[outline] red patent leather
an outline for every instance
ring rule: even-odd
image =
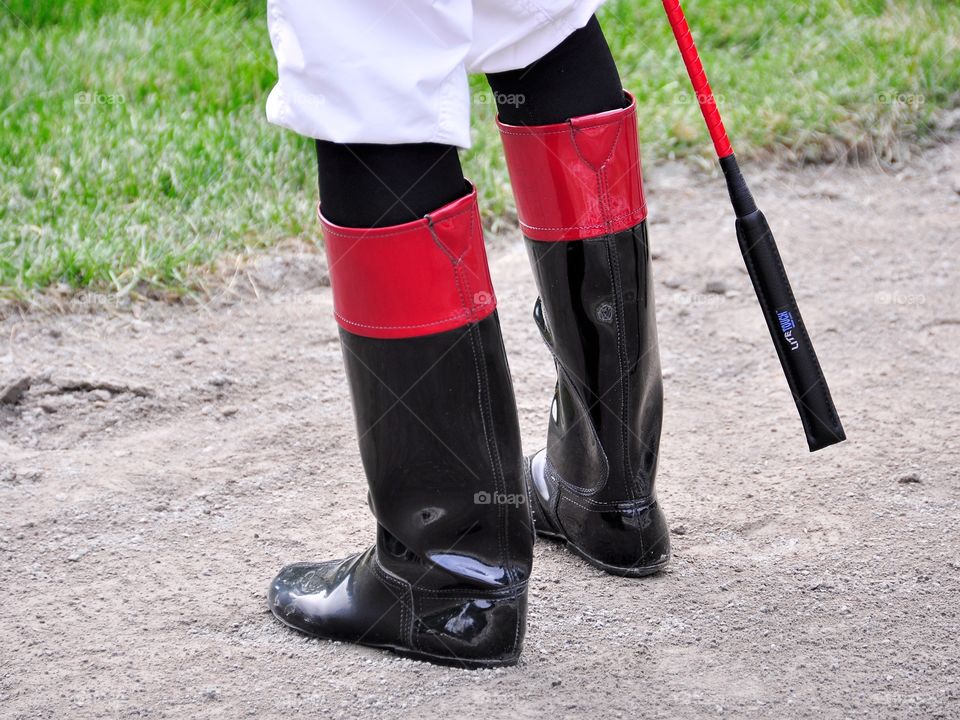
[[[511,126],[498,122],[523,234],[532,240],[553,241],[585,239],[618,232],[633,227],[646,218],[636,121],[636,101],[629,93],[630,104],[627,108],[572,119],[562,124],[535,126]]]
[[[324,233],[337,321],[342,328],[358,335],[375,338],[406,338],[442,332],[485,318],[495,310],[496,302],[488,269],[475,187],[471,194],[455,201],[417,221],[396,226],[368,229],[348,228],[332,224],[319,213]]]

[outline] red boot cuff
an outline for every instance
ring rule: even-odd
[[[343,329],[361,336],[379,338],[404,338],[443,332],[484,318],[494,311],[496,302],[489,273],[477,203],[476,188],[469,194],[416,221],[396,226],[368,229],[348,228],[332,224],[320,215],[326,246],[337,321]]]
[[[613,233],[633,227],[646,218],[646,206],[643,194],[636,115],[636,102],[632,95],[626,94],[630,102],[627,108],[572,119],[561,124],[534,126],[511,126],[498,122],[523,234],[532,240],[553,241],[585,239]]]

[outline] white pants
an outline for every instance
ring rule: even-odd
[[[434,142],[466,148],[470,146],[470,93],[466,74],[473,72],[491,73],[523,68],[547,53],[589,20],[604,0],[268,0],[268,24],[280,76],[267,101],[268,120],[305,136],[337,142],[398,143]]]

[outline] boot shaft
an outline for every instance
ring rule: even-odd
[[[361,458],[369,486],[370,505],[378,523],[378,549],[380,564],[412,583],[443,592],[470,585],[479,590],[497,591],[525,582],[530,572],[532,533],[522,479],[522,453],[511,379],[503,352],[497,312],[478,322],[437,334],[399,340],[370,339],[341,330],[341,341],[354,405]]]
[[[642,502],[653,497],[662,411],[662,392],[646,216],[636,124],[635,100],[627,95],[628,105],[622,109],[573,119],[558,125],[519,127],[500,125],[523,232],[540,295],[534,317],[557,362],[558,382],[549,425],[546,472],[572,492],[598,503]]]
[[[644,222],[632,228],[597,239],[553,243],[526,241],[541,295],[533,316],[556,359],[558,380],[549,421],[548,458],[558,479],[597,501],[633,501],[653,497],[662,417],[662,386],[646,226]]]

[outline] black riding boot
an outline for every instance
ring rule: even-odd
[[[528,461],[527,472],[537,533],[562,540],[593,565],[616,575],[639,576],[655,573],[667,564],[670,554],[668,527],[654,490],[662,415],[662,387],[656,331],[650,259],[633,97],[627,97],[627,108],[576,118],[554,125],[500,127],[520,219],[540,295],[533,315],[556,361],[558,379],[549,423],[547,447]]]
[[[531,566],[533,534],[525,492],[516,408],[488,271],[475,191],[416,222],[364,231],[323,223],[343,352],[355,410],[362,460],[369,484],[369,503],[378,523],[376,544],[365,552],[341,560],[290,565],[281,570],[269,589],[269,606],[282,622],[308,634],[390,649],[417,658],[469,667],[510,665],[519,658],[525,627],[527,584]]]

